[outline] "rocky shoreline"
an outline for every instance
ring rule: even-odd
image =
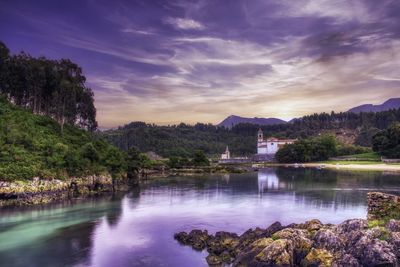
[[[224,231],[211,235],[205,230],[193,230],[189,232],[177,232],[174,237],[180,244],[191,247],[196,250],[201,251],[206,249],[209,254],[206,259],[209,266],[221,267],[225,266],[242,267],[268,267],[272,266],[285,267],[303,266],[338,267],[380,266],[391,267],[400,267],[400,196],[377,192],[371,192],[367,194],[368,214],[368,219],[353,219],[347,220],[337,225],[329,224],[323,224],[316,219],[302,223],[283,226],[278,221],[263,230],[263,228],[249,229],[241,235]]]
[[[127,191],[130,185],[128,181],[125,179],[113,184],[111,177],[107,176],[91,176],[83,178],[78,178],[63,180],[51,179],[53,180],[34,179],[31,181],[16,181],[12,182],[0,181],[0,208],[35,205],[40,204],[47,204],[70,199],[83,198],[106,194],[111,194],[116,191]]]
[[[337,225],[329,224],[323,224],[318,220],[311,220],[304,223],[282,226],[278,221],[265,229],[259,228],[246,230],[241,236],[235,233],[221,232],[211,235],[205,230],[193,230],[188,233],[184,232],[177,233],[174,237],[179,243],[200,251],[206,249],[209,254],[206,259],[209,266],[265,267],[270,266],[348,266],[352,267],[365,266],[400,266],[400,220],[391,220],[383,226],[375,226],[373,222],[362,219],[352,219]]]

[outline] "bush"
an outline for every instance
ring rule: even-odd
[[[347,145],[341,144],[343,145],[338,145],[337,150],[337,156],[342,156],[351,155],[368,153],[372,151],[370,148],[360,146],[352,145]]]

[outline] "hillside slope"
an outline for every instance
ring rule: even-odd
[[[25,109],[15,106],[3,98],[0,98],[0,180],[9,180],[30,179],[35,177],[48,178],[65,178],[69,176],[75,176],[95,174],[107,171],[110,155],[116,155],[120,151],[106,142],[101,140],[95,140],[89,132],[66,124],[62,134],[60,125],[54,120],[47,116],[35,115]]]

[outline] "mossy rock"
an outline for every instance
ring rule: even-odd
[[[293,244],[291,240],[283,239],[279,239],[274,241],[265,248],[255,257],[256,261],[264,263],[267,265],[276,266],[293,266]]]
[[[274,241],[272,238],[260,238],[262,239],[258,239],[255,241],[250,245],[253,249],[256,248],[263,249],[269,245]]]
[[[303,266],[313,266],[324,267],[328,267],[332,266],[333,258],[334,258],[332,254],[328,251],[324,249],[318,249],[312,248],[311,250],[303,260],[301,264]]]
[[[206,258],[206,260],[209,266],[222,266],[222,259],[218,256],[211,254],[209,254]]]

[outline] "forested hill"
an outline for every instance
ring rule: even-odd
[[[94,104],[92,90],[85,85],[86,79],[79,66],[67,59],[55,60],[50,60],[43,57],[35,58],[23,52],[15,55],[11,55],[7,47],[0,40],[0,93],[13,103],[29,110],[36,114],[48,115],[59,122],[62,130],[65,123],[73,125],[90,130],[97,129],[96,114],[96,110]]]
[[[23,53],[12,55],[4,44],[0,42],[0,181],[11,180],[31,179],[35,177],[46,178],[56,178],[81,177],[104,173],[108,173],[117,178],[123,171],[126,155],[117,148],[103,140],[93,137],[92,131],[97,128],[96,111],[93,101],[93,91],[85,85],[85,78],[80,67],[67,59],[55,60],[50,60],[43,57],[35,58]]]
[[[184,124],[169,126],[159,126],[142,122],[134,122],[118,128],[101,133],[107,140],[124,150],[133,146],[145,152],[153,151],[163,156],[191,156],[195,150],[199,149],[210,155],[217,155],[223,152],[227,144],[234,155],[247,155],[256,153],[256,135],[259,128],[263,129],[265,136],[270,136],[294,138],[304,138],[324,133],[329,133],[337,135],[339,140],[351,135],[351,142],[363,146],[371,146],[372,137],[380,130],[386,129],[389,125],[400,120],[400,109],[373,113],[374,112],[365,113],[324,113],[305,116],[290,123],[271,125],[237,124],[230,129],[199,123],[193,126]]]

